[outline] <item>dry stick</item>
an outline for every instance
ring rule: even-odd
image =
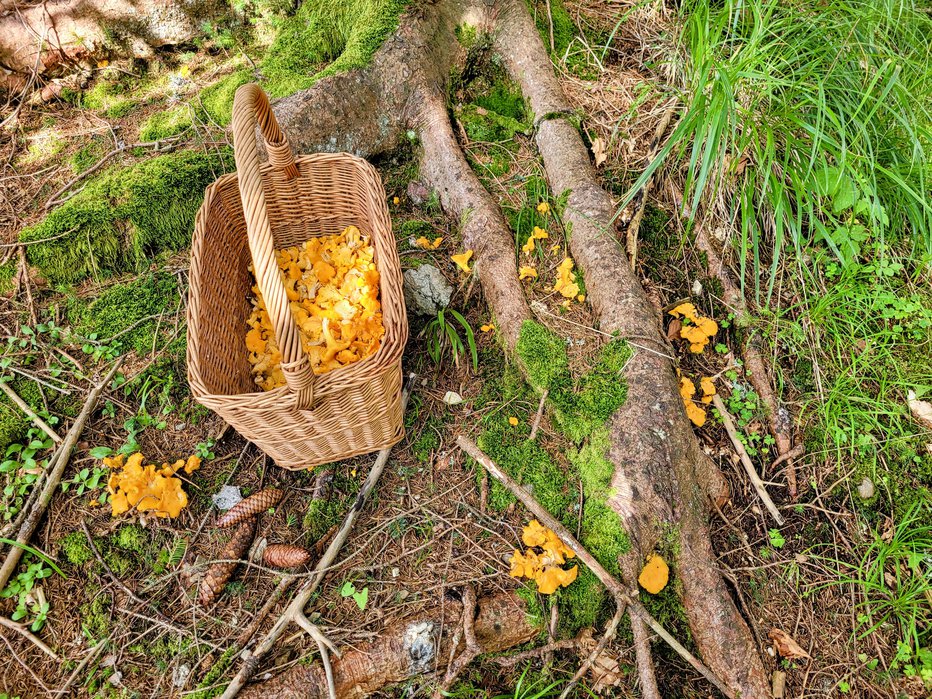
[[[477,611],[477,603],[475,589],[472,584],[466,584],[463,594],[463,610],[462,627],[465,640],[465,649],[456,659],[449,663],[444,678],[440,687],[436,689],[432,695],[433,699],[441,699],[447,692],[466,666],[483,652],[476,638],[474,624]],[[454,640],[451,655],[455,650],[459,640]]]
[[[88,651],[76,667],[63,686],[52,693],[59,695],[67,694],[70,688],[87,665],[95,659],[106,646],[110,639],[109,634]]]
[[[720,414],[725,428],[755,490],[778,525],[782,525],[786,522],[767,492],[764,484],[757,472],[743,444],[740,439],[732,419],[725,406],[720,396],[717,394],[713,396],[713,404]]]
[[[387,448],[380,451],[376,460],[357,496],[340,529],[314,568],[315,575],[308,578],[292,601],[252,653],[244,653],[244,664],[219,699],[234,699],[255,672],[262,657],[269,651],[292,620],[309,633],[321,649],[325,649],[329,643],[324,635],[304,616],[304,609],[325,576],[325,572],[335,560],[345,542],[370,494],[374,489],[387,463],[392,448]],[[329,658],[322,651],[321,658],[328,677],[328,688],[331,692],[331,699],[335,696]],[[401,408],[404,413],[413,384],[414,374],[410,375],[401,397]]]
[[[28,543],[46,510],[69,462],[71,453],[95,407],[101,393],[110,382],[123,362],[122,356],[114,364],[104,379],[91,390],[81,412],[68,432],[50,464],[51,469],[36,503],[22,524],[16,539],[17,545],[12,547],[0,570],[0,591],[4,588],[24,553],[20,546]]]
[[[62,440],[61,436],[39,416],[32,409],[15,391],[5,380],[0,380],[0,388],[10,399],[14,403],[32,420],[34,424],[52,438],[55,443],[60,444]]]
[[[534,420],[530,434],[529,439],[534,440],[538,431],[542,417],[546,401],[549,391],[545,389],[541,396],[539,405]]]
[[[40,639],[31,633],[24,625],[13,621],[0,615],[0,625],[18,633],[32,643],[38,648],[57,662],[61,662],[61,658],[53,651]]]
[[[557,651],[564,650],[575,649],[580,645],[578,639],[568,639],[564,640],[554,641],[546,645],[524,651],[508,656],[502,656],[490,659],[502,667],[512,667],[526,660],[537,658]]]
[[[482,451],[467,437],[460,435],[456,440],[459,447],[479,463],[504,486],[543,524],[554,532],[599,579],[602,583],[616,599],[624,602],[632,615],[636,616],[646,624],[698,672],[729,699],[735,699],[734,693],[708,668],[682,645],[651,616],[638,600],[634,599],[619,581],[612,576],[572,534],[564,525],[557,520],[526,490],[505,473]]]
[[[32,325],[37,325],[37,316],[36,309],[32,293],[32,285],[29,277],[28,266],[25,253],[25,249],[22,246],[18,248],[18,254],[21,273],[22,284],[26,297],[29,310],[30,320]]]
[[[649,194],[657,171],[647,180],[637,196],[640,197],[640,202],[636,211],[628,225],[626,233],[627,248],[631,269],[635,271],[636,267],[639,228],[643,219],[648,201]],[[649,162],[652,162],[659,150],[661,140],[669,125],[676,110],[675,103],[667,109],[658,123],[652,140],[648,157]]]

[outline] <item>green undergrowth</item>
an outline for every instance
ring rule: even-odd
[[[173,315],[180,303],[180,295],[176,277],[166,272],[148,273],[108,287],[90,301],[73,298],[68,305],[68,318],[77,333],[85,337],[93,336],[100,342],[112,346],[117,342],[119,349],[130,348],[141,355],[150,353],[156,344],[156,329],[165,335],[174,325],[173,321],[159,322],[162,315]]]
[[[22,437],[31,424],[29,418],[24,415],[23,411],[10,400],[5,393],[0,396],[0,449],[5,451],[8,445]],[[34,410],[44,410],[38,386],[34,381],[22,379],[14,379],[9,382],[10,387]]]
[[[562,0],[550,0],[546,3],[526,0],[543,43],[553,59],[562,62],[571,73],[582,79],[591,80],[596,78],[608,55],[606,46],[612,34],[603,28],[591,24],[583,12],[578,19],[582,24],[578,26]]]
[[[456,115],[473,145],[467,154],[474,168],[481,179],[498,178],[508,173],[518,150],[518,145],[515,141],[516,134],[529,135],[532,129],[532,116],[518,87],[506,74],[503,68],[491,60],[483,60],[466,84],[458,100],[462,105],[455,108]]]
[[[223,126],[230,124],[233,99],[237,88],[249,82],[258,82],[271,98],[283,97],[308,88],[324,77],[365,66],[386,38],[397,26],[399,17],[409,0],[319,0],[301,4],[296,13],[275,21],[277,32],[269,47],[261,47],[263,57],[255,70],[250,66],[244,65],[218,81],[204,88],[191,105],[180,105],[149,118],[143,125],[140,133],[152,138],[165,138],[190,128],[194,114]]]
[[[478,440],[479,446],[516,480],[530,489],[541,505],[573,531],[580,525],[581,541],[608,570],[618,574],[618,557],[629,549],[629,542],[618,517],[607,505],[613,468],[606,458],[608,435],[604,423],[626,398],[626,388],[620,373],[630,354],[627,344],[618,339],[605,344],[591,369],[577,378],[571,374],[564,340],[532,320],[522,326],[517,348],[517,358],[523,365],[532,385],[528,384],[515,366],[506,366],[498,374],[487,379],[478,403],[495,405],[482,416],[483,431]],[[594,574],[581,565],[577,581],[557,594],[563,626],[570,632],[595,624],[603,610],[606,593]],[[578,447],[568,452],[567,458],[579,475],[579,482],[536,440],[530,440],[529,435],[540,392],[549,391],[549,403],[557,428]],[[494,481],[490,487],[489,503],[495,509],[500,511],[514,502],[513,495]],[[578,507],[580,484],[584,494],[584,507],[581,514]],[[518,425],[511,426],[509,417],[518,417]],[[492,360],[488,371],[497,371]]]
[[[233,167],[227,151],[218,154],[189,151],[160,156],[129,167],[114,168],[90,181],[83,190],[52,212],[40,223],[22,231],[21,241],[48,241],[27,246],[28,259],[52,285],[74,284],[88,278],[101,279],[125,272],[142,270],[158,253],[179,251],[189,246],[196,212],[203,197],[203,189],[221,174]]]

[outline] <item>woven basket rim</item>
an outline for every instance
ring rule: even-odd
[[[379,349],[373,354],[358,362],[321,374],[315,374],[315,394],[317,400],[344,391],[348,384],[365,384],[373,373],[386,370],[399,361],[403,353],[405,342],[386,342],[381,343]],[[267,391],[259,390],[236,394],[214,393],[207,390],[199,368],[195,363],[187,361],[188,378],[192,396],[207,407],[207,403],[220,404],[238,411],[251,412],[264,412],[273,407],[281,407],[293,394],[287,385]],[[198,236],[198,231],[205,225],[204,218],[220,188],[238,180],[238,173],[234,171],[223,175],[205,188],[205,196],[195,218],[195,238],[200,237],[209,245],[206,235]],[[374,166],[364,159],[349,153],[305,153],[294,158],[296,164],[310,163],[335,159],[351,162],[355,167],[375,172]],[[189,277],[189,296],[200,292],[201,275],[192,273]],[[197,318],[190,318],[188,325],[188,333],[197,336],[200,331]],[[275,168],[269,163],[265,162],[260,165],[260,173],[264,175]],[[380,296],[380,303],[384,306],[385,300]],[[363,231],[371,238],[373,233]],[[189,337],[188,352],[192,344]],[[192,266],[192,272],[200,271]],[[335,390],[332,385],[338,382]],[[402,338],[408,333],[402,333]]]

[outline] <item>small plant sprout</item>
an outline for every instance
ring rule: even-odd
[[[365,610],[368,600],[368,587],[365,587],[360,590],[357,590],[354,584],[346,580],[340,590],[340,595],[344,598],[352,597],[356,603],[360,610]]]
[[[457,311],[450,308],[438,310],[437,316],[426,325],[421,334],[426,339],[428,356],[436,363],[440,364],[445,354],[449,354],[452,358],[455,365],[459,366],[460,356],[466,353],[467,349],[472,360],[473,369],[478,370],[478,352],[473,329],[465,318]],[[460,334],[460,330],[453,321],[457,323],[465,335],[465,343]]]

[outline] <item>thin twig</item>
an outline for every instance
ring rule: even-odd
[[[14,390],[7,381],[0,379],[0,388],[34,423],[38,427],[54,440],[55,443],[62,443],[62,437],[36,413],[32,409]]]
[[[619,607],[623,601],[631,614],[636,615],[666,642],[679,655],[729,699],[735,699],[734,693],[706,666],[680,643],[650,615],[640,602],[631,595],[618,580],[613,577],[572,534],[564,525],[557,520],[526,490],[505,473],[467,437],[460,435],[457,439],[457,445],[478,462],[503,485],[545,526],[552,530],[596,576],[615,598]]]
[[[0,616],[0,625],[16,632],[28,640],[54,660],[61,663],[61,658],[48,646],[44,642],[29,631],[24,625],[13,621],[3,616]]]
[[[461,654],[449,663],[442,684],[433,692],[432,699],[441,699],[447,692],[468,664],[481,654],[482,650],[476,638],[474,627],[477,608],[476,590],[472,584],[466,584],[463,594],[462,630],[465,641],[465,648]],[[458,638],[454,638],[451,650],[451,655],[455,652],[458,642]]]
[[[20,560],[24,549],[20,546],[27,544],[35,531],[59,484],[64,471],[69,462],[71,453],[95,407],[101,393],[109,384],[123,362],[123,357],[117,359],[104,379],[91,390],[81,412],[66,435],[61,445],[49,464],[50,471],[36,503],[22,524],[16,539],[17,545],[12,547],[0,569],[0,589],[4,588]]]
[[[713,404],[720,414],[725,428],[756,492],[778,525],[783,525],[785,520],[769,495],[763,482],[759,476],[743,444],[740,439],[732,419],[720,396],[716,393],[713,397]]]
[[[547,397],[548,397],[549,392],[546,388],[542,393],[529,437],[530,440],[534,440],[538,431],[542,417]]]
[[[315,567],[314,573],[305,581],[292,601],[252,653],[244,654],[244,664],[222,694],[220,699],[234,699],[255,672],[263,656],[271,650],[282,633],[290,622],[295,622],[311,634],[310,627],[316,628],[304,615],[304,608],[325,577],[325,572],[335,560],[360,514],[369,496],[374,489],[387,463],[391,448],[381,450],[358,494],[340,529]],[[401,397],[401,408],[403,413],[413,385],[414,374],[411,374]]]
[[[491,658],[496,663],[504,667],[512,667],[528,660],[551,654],[556,651],[575,649],[580,645],[578,639],[567,639],[551,642],[546,645],[519,652],[513,655]]]
[[[59,695],[64,695],[68,693],[71,687],[85,667],[96,658],[107,645],[110,639],[109,635],[101,640],[92,648],[85,655],[79,663],[61,688],[57,689],[53,693]]]

